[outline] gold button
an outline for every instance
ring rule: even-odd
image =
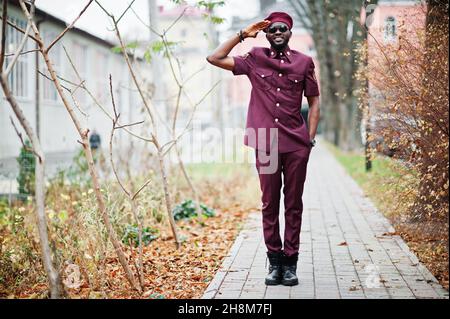
[[[299,82],[297,81],[299,80],[295,80],[295,83]]]
[[[281,53],[280,51],[280,55],[283,55],[282,51]]]
[[[280,107],[280,103],[276,103],[277,108],[279,105]]]
[[[281,63],[284,63],[284,60],[281,60]]]
[[[278,122],[278,118],[275,118],[275,122]]]
[[[282,89],[278,88],[277,87],[277,91],[280,91]]]
[[[280,72],[279,77],[282,77],[282,74]]]
[[[264,75],[262,75],[260,76],[264,78]]]

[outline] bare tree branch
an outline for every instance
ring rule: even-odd
[[[120,16],[117,21],[117,23],[118,25],[120,21],[130,9],[134,3],[135,1],[136,0],[132,0],[131,4],[130,2],[128,6],[123,12]]]
[[[70,25],[65,28],[51,43],[48,47],[47,47],[45,52],[48,53],[51,49],[67,32],[74,27],[75,24],[81,17],[91,4],[93,1],[94,0],[89,0],[89,1]]]
[[[131,199],[133,200],[137,198],[137,197],[144,188],[145,190],[146,185],[147,187],[148,185],[151,181],[151,179],[150,179],[146,181],[135,193],[132,197]]]
[[[1,39],[0,58],[0,72],[2,72],[5,58],[6,44],[6,32],[7,16],[7,12],[8,8],[7,5],[7,1],[3,1],[3,5],[2,10],[3,8],[2,15],[2,32]]]
[[[48,76],[39,70],[38,69],[38,74],[39,74],[44,77],[48,80],[52,82],[54,81]],[[65,86],[62,85],[63,88],[70,93],[71,93],[71,90]],[[40,53],[40,50],[39,51]]]
[[[10,115],[10,121],[16,133],[16,134],[19,138],[24,149],[28,151],[33,153],[38,159],[41,163],[42,162],[42,158],[40,158],[39,154],[36,153],[34,149],[26,145],[23,138],[22,133],[20,133],[14,122],[12,117]]]
[[[193,120],[194,115],[197,108],[212,91],[220,82],[221,81],[217,81],[203,96],[194,106],[193,104],[193,111],[191,112],[191,116],[189,120],[184,129],[177,137],[163,145],[162,148],[169,147],[168,149],[164,151],[164,155],[168,153],[173,145],[175,145],[180,138],[189,131],[192,129],[189,129],[189,128]],[[185,94],[187,93],[183,91],[184,95]]]
[[[16,50],[16,52],[11,61],[9,61],[7,69],[5,71],[5,75],[8,76],[21,55],[23,49],[28,40],[28,37],[31,31],[31,24],[28,20],[24,36],[21,42]],[[30,9],[30,13],[32,18],[34,17],[34,4]],[[34,0],[31,2],[34,3]]]
[[[121,245],[120,241],[118,240],[116,232],[111,223],[103,196],[100,189],[100,185],[97,173],[88,139],[89,129],[83,128],[79,120],[72,107],[65,96],[63,89],[51,62],[47,51],[40,35],[40,32],[30,15],[29,11],[25,5],[24,0],[19,0],[20,6],[27,19],[32,23],[33,29],[38,40],[38,44],[51,78],[60,97],[75,127],[79,133],[88,164],[89,171],[92,181],[93,187],[101,217],[106,228],[108,236],[115,250],[116,254],[130,284],[135,289],[139,291],[139,287],[136,286],[135,277],[129,266]]]
[[[113,145],[114,133],[117,128],[116,125],[119,119],[120,115],[117,111],[114,95],[112,80],[112,76],[110,74],[109,80],[110,90],[110,94],[114,115],[115,116],[112,122],[112,128],[109,141],[110,161],[112,168],[114,174],[119,185],[123,191],[127,196],[131,205],[131,209],[134,217],[138,225],[138,234],[139,256],[139,267],[135,264],[138,274],[140,285],[141,291],[142,293],[144,288],[143,263],[143,256],[142,237],[143,227],[142,222],[138,215],[137,210],[137,206],[135,200],[140,192],[150,183],[149,179],[133,196],[131,191],[126,189],[121,180],[117,171],[113,158]]]
[[[59,272],[53,262],[51,252],[47,227],[47,216],[45,210],[45,157],[38,137],[33,130],[23,111],[17,101],[12,92],[8,82],[7,75],[3,70],[5,55],[5,50],[7,27],[6,29],[7,13],[7,1],[3,1],[2,29],[0,42],[2,43],[0,58],[0,83],[4,93],[5,97],[12,109],[29,139],[32,147],[32,153],[36,156],[35,177],[35,203],[36,207],[35,211],[36,215],[42,261],[47,276],[51,298],[61,298],[64,293]],[[25,146],[22,136],[19,132],[11,117],[11,122],[23,145]],[[30,1],[30,11],[34,13],[34,1]],[[19,47],[13,56],[17,57],[23,47]]]
[[[119,41],[122,52],[135,86],[138,91],[145,108],[150,118],[152,126],[152,131],[153,143],[157,150],[160,171],[163,182],[164,194],[167,211],[170,227],[171,227],[177,249],[181,247],[181,242],[179,238],[174,218],[172,214],[172,202],[170,194],[163,153],[158,138],[158,134],[154,116],[149,103],[145,96],[144,91],[137,79],[136,73],[130,60],[125,46],[116,20],[114,16],[108,12],[102,7],[102,8],[111,19],[113,23],[116,36]]]
[[[78,70],[74,64],[72,59],[64,45],[63,47],[64,51],[67,58],[79,81],[83,82],[82,88],[85,90],[93,101],[95,105],[97,105],[110,120],[114,119],[106,110],[97,99],[94,95],[87,87],[84,83],[84,82],[79,73]],[[132,125],[121,125],[118,123],[118,128],[122,128],[131,135],[141,140],[148,142],[153,142],[153,137],[150,138],[141,136],[133,132],[126,127],[137,125],[141,123],[136,123]],[[73,85],[77,85],[65,79],[62,80],[69,83]]]
[[[20,56],[25,55],[32,53],[39,52],[39,50],[37,49],[33,49],[31,50],[23,51],[19,53]],[[4,55],[6,56],[4,57],[10,57],[16,55],[16,53],[9,53]]]
[[[8,20],[6,20],[8,25],[15,29],[16,30],[22,33],[23,34],[25,34],[25,30],[24,30],[18,26],[14,23]],[[35,36],[30,34],[30,35],[27,36],[32,39],[36,42],[38,42],[38,40]],[[3,18],[1,16],[0,19],[2,19],[3,22]]]
[[[188,7],[185,7],[183,10],[175,20],[171,23],[167,29],[163,31],[163,35],[165,36],[180,20],[185,14]]]

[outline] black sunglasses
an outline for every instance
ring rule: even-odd
[[[287,32],[285,31],[288,31],[288,27],[284,25],[281,25],[277,26],[272,26],[267,29],[267,32],[272,34],[277,32],[278,29],[281,33]]]

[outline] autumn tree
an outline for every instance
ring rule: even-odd
[[[413,196],[413,200],[407,204],[413,220],[431,219],[448,225],[448,191],[449,185],[448,172],[449,122],[448,41],[448,1],[429,1],[428,3],[418,7],[417,17],[409,17],[411,22],[398,26],[399,41],[392,43],[381,43],[375,35],[369,34],[374,44],[369,50],[372,58],[365,73],[372,87],[370,99],[373,127],[371,141],[381,141],[390,149],[394,158],[399,160],[410,169],[411,174],[419,181],[408,186],[402,191]]]
[[[38,135],[31,125],[22,108],[14,95],[9,83],[8,78],[19,58],[23,53],[25,45],[32,33],[32,24],[30,20],[34,18],[34,1],[31,1],[31,6],[29,14],[30,19],[25,30],[22,30],[23,36],[18,47],[12,52],[7,52],[7,45],[6,40],[8,32],[11,32],[12,27],[8,25],[8,1],[2,1],[2,20],[0,40],[1,44],[0,53],[0,83],[4,94],[22,128],[29,140],[29,143],[25,143],[22,135],[16,127],[11,117],[11,122],[15,129],[25,149],[32,153],[35,158],[35,171],[34,196],[36,217],[41,253],[42,262],[47,276],[49,287],[49,294],[51,298],[62,298],[64,293],[60,274],[58,268],[52,255],[48,233],[47,215],[45,208],[45,156]]]
[[[361,115],[359,111],[357,97],[354,93],[360,84],[358,80],[354,75],[358,68],[358,62],[356,50],[361,42],[365,39],[365,29],[360,27],[359,20],[361,7],[368,1],[354,0],[343,1],[331,0],[288,0],[302,25],[312,36],[320,65],[321,90],[323,114],[322,128],[324,137],[338,146],[348,149],[359,147],[361,143],[359,129]],[[378,1],[370,1],[372,5]]]

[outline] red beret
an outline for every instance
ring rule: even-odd
[[[284,12],[273,12],[264,20],[268,20],[272,22],[270,23],[281,22],[282,22],[286,24],[289,28],[290,29],[292,29],[293,24],[293,20],[291,16],[288,14]]]

